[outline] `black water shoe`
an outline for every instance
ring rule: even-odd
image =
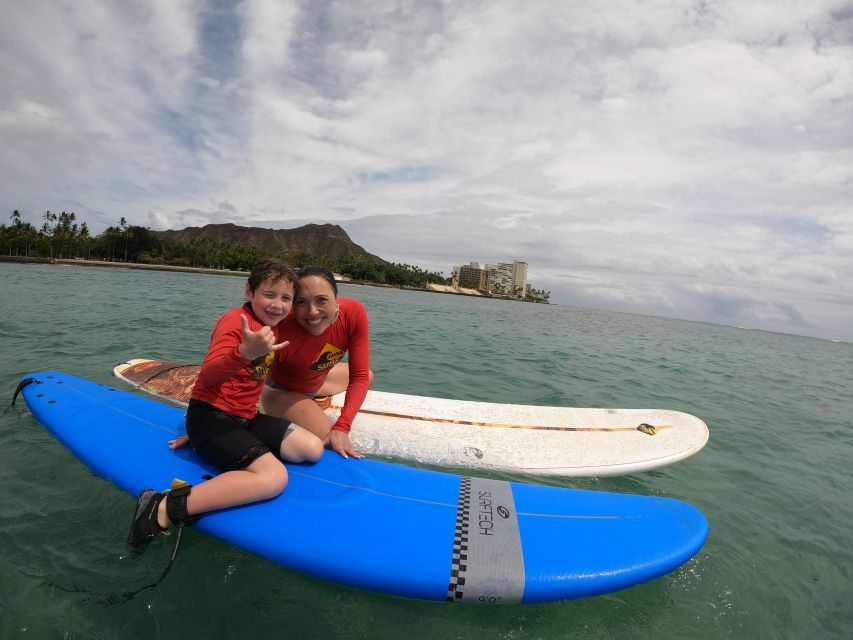
[[[158,522],[158,509],[161,502],[164,498],[164,494],[146,488],[139,495],[127,542],[127,548],[130,553],[138,557],[143,555],[152,539],[165,530]]]

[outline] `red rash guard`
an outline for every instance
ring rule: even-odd
[[[338,316],[329,329],[319,336],[310,335],[290,314],[281,323],[281,341],[288,340],[290,344],[278,352],[270,371],[270,376],[275,385],[285,390],[306,393],[316,392],[322,385],[332,367],[343,359],[348,350],[349,377],[344,406],[340,416],[332,428],[344,432],[349,432],[354,418],[365,398],[369,384],[369,365],[370,355],[368,317],[365,308],[357,300],[341,297],[337,299],[339,307]]]
[[[242,341],[242,327],[240,316],[246,316],[251,331],[259,331],[264,325],[255,318],[248,303],[225,313],[217,322],[212,333],[209,348],[190,398],[205,402],[235,416],[251,420],[257,413],[257,404],[275,354],[272,352],[251,362],[242,356],[238,349]],[[273,328],[277,343],[281,342],[281,324]]]

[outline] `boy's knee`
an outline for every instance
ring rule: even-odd
[[[284,491],[288,482],[288,476],[286,468],[282,465],[278,465],[279,468],[262,475],[260,479],[262,486],[262,492],[266,498],[272,498],[277,496]]]
[[[368,384],[369,386],[373,384],[374,380],[374,374],[371,368],[368,371],[368,378],[369,376]]]

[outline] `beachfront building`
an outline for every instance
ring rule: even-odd
[[[528,274],[528,266],[526,262],[516,260],[511,263],[486,264],[482,269],[477,262],[472,262],[467,265],[453,266],[451,282],[453,288],[465,288],[488,292],[496,295],[520,298],[524,298],[530,295],[531,287],[527,280]]]
[[[513,298],[547,304],[552,292],[543,290],[539,291],[533,288],[527,280],[527,263],[520,260],[514,260],[510,262],[499,262],[495,264],[488,264],[481,268],[479,263],[475,262],[454,267],[450,286],[445,287],[447,293],[463,293],[467,295],[490,294],[497,297]]]
[[[484,267],[487,274],[487,290],[491,293],[502,295],[511,295],[513,290],[513,273],[512,264],[504,263],[499,263],[495,264],[488,264]]]
[[[481,268],[477,262],[471,262],[469,265],[455,266],[453,268],[451,283],[454,288],[465,288],[484,291],[487,290],[487,278],[485,270]]]
[[[526,262],[518,261],[511,263],[499,263],[486,265],[485,269],[487,273],[488,291],[496,294],[519,298],[524,297],[528,286],[527,280],[528,266]]]
[[[518,261],[513,261],[513,294],[517,297],[524,297],[528,294],[530,286],[528,282],[528,265],[526,262]]]

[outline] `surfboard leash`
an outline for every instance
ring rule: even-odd
[[[36,383],[41,384],[41,382],[36,379],[32,377],[28,377],[21,380],[16,387],[13,396],[10,406],[6,408],[2,415],[4,415],[10,411],[15,405],[17,397],[25,387],[32,383]]]
[[[79,593],[85,595],[87,600],[105,606],[110,606],[124,603],[130,601],[143,591],[155,588],[166,578],[176,559],[184,526],[179,526],[177,532],[175,542],[167,565],[158,579],[151,583],[130,591],[118,592],[96,592],[78,583],[73,583],[70,587],[59,584],[45,577],[22,571],[27,577],[40,579],[43,584],[67,593]]]
[[[166,578],[175,562],[177,557],[186,523],[176,523],[177,531],[174,544],[167,564],[157,581],[142,586],[134,590],[122,592],[96,593],[76,583],[71,587],[66,587],[42,578],[43,583],[68,593],[84,593],[89,600],[105,605],[112,605],[124,603],[134,598],[144,590],[155,588]],[[6,409],[6,413],[14,406],[18,396],[25,387],[33,383],[42,384],[36,378],[28,377],[21,380],[14,391],[10,406]],[[170,492],[187,484],[181,480],[173,483]]]
[[[144,590],[155,588],[165,579],[174,564],[177,557],[184,528],[184,525],[177,525],[177,531],[174,545],[167,564],[160,576],[156,581],[131,591],[119,592],[111,592],[93,600],[104,605],[111,605],[120,604],[131,600]]]
[[[179,502],[179,506],[173,508],[171,500],[167,505],[167,509],[169,516],[177,530],[174,545],[167,564],[159,578],[154,582],[143,586],[133,591],[107,593],[106,600],[101,604],[117,604],[129,601],[142,591],[155,588],[166,578],[176,560],[185,526],[191,525],[197,520],[199,516],[190,516],[186,511],[186,496],[190,494],[191,484],[176,478],[172,482],[170,488],[163,493],[172,496]]]

